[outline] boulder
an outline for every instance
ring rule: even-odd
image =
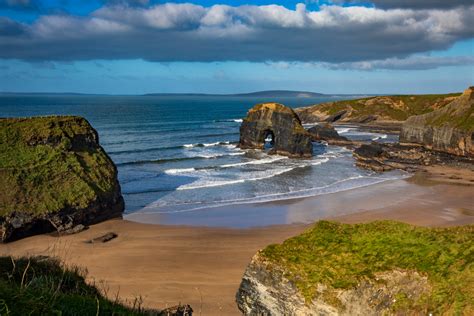
[[[419,115],[408,118],[401,128],[400,139],[400,143],[414,143],[423,145],[425,148],[461,156],[474,157],[474,87],[470,87],[460,96],[444,107],[427,114]]]
[[[262,104],[258,104],[248,111],[247,117],[243,121],[240,128],[240,139],[239,146],[243,149],[264,149],[265,141],[268,137],[272,138],[272,142],[273,148],[268,152],[271,154],[278,154],[296,158],[308,158],[312,156],[312,149],[311,136],[303,127],[299,118],[293,110],[281,104],[275,103],[266,103]]]
[[[0,241],[6,242],[41,233],[56,232],[60,235],[67,232],[75,232],[77,227],[82,227],[112,218],[121,217],[124,209],[124,202],[117,176],[117,168],[99,144],[98,134],[84,118],[72,116],[52,116],[50,117],[16,118],[0,118]]]
[[[308,133],[310,133],[313,141],[325,141],[331,144],[349,144],[352,142],[345,137],[339,135],[336,129],[329,123],[319,124],[308,129]]]

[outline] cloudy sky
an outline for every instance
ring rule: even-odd
[[[304,0],[295,1],[193,0],[172,2],[147,0],[0,0],[0,91],[69,92],[122,94],[138,94],[154,92],[185,92],[228,93],[275,89],[303,90],[327,93],[441,93],[461,90],[474,83],[474,3],[470,0]]]

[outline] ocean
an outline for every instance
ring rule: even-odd
[[[308,98],[266,98],[219,96],[105,96],[83,95],[0,95],[0,117],[19,117],[43,115],[79,115],[85,117],[99,133],[100,143],[118,167],[119,179],[126,205],[126,213],[138,212],[164,214],[201,210],[202,216],[206,216],[203,210],[226,205],[265,202],[331,193],[404,177],[399,171],[380,174],[355,167],[351,152],[345,148],[314,143],[314,157],[310,160],[292,159],[275,155],[268,155],[262,151],[245,151],[237,148],[241,120],[253,105],[263,102],[279,102],[292,107],[305,106],[344,98],[327,96]],[[396,141],[396,136],[364,132],[350,126],[338,127],[340,135],[359,140]]]

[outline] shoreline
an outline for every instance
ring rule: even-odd
[[[0,246],[1,255],[25,256],[46,255],[58,257],[67,264],[76,265],[88,269],[87,280],[96,284],[113,299],[117,296],[130,304],[136,297],[142,297],[144,308],[164,308],[182,303],[191,305],[196,314],[213,315],[240,315],[235,303],[235,295],[243,273],[252,256],[260,249],[272,243],[279,243],[306,230],[315,220],[322,219],[351,223],[388,219],[424,226],[445,226],[474,224],[474,208],[471,204],[474,191],[474,186],[453,184],[431,179],[434,173],[417,175],[407,180],[396,180],[360,188],[308,198],[270,202],[264,204],[227,207],[211,211],[212,217],[202,216],[202,226],[152,224],[149,219],[143,219],[144,224],[127,220],[112,220],[95,225],[78,234],[59,237],[48,235],[34,236]],[[250,221],[263,218],[269,225],[261,227],[239,228],[214,227],[208,225],[226,221]],[[90,244],[84,242],[109,232],[116,232],[118,237],[106,243]],[[283,219],[291,224],[273,225]],[[185,213],[185,217],[193,213],[199,217],[199,212]]]
[[[159,213],[152,212],[148,213],[140,212],[131,213],[124,216],[124,219],[134,222],[159,225],[240,229],[248,229],[282,225],[301,224],[309,224],[321,219],[339,216],[349,216],[353,214],[374,211],[381,208],[389,208],[395,204],[403,204],[407,206],[416,199],[422,198],[427,187],[438,185],[443,186],[460,186],[464,188],[470,188],[474,193],[474,170],[444,166],[428,166],[423,171],[398,179],[389,179],[378,182],[340,190],[335,192],[330,192],[300,197],[292,197],[261,202],[236,203],[175,212]],[[359,201],[375,195],[380,197],[370,203],[352,205],[350,209],[342,203],[337,203],[339,196],[344,196],[350,199]],[[469,206],[455,201],[451,201],[453,208],[464,208]],[[386,196],[382,200],[380,196]],[[439,193],[443,195],[443,190]]]

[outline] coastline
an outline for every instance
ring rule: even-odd
[[[194,226],[152,224],[152,218],[140,218],[144,223],[139,223],[128,220],[112,220],[92,226],[84,232],[59,238],[48,235],[35,236],[0,246],[2,255],[44,255],[57,256],[67,263],[87,268],[89,282],[95,282],[113,299],[117,294],[122,299],[131,302],[137,297],[142,296],[144,307],[163,308],[181,303],[191,305],[197,314],[212,315],[239,315],[234,298],[243,273],[252,256],[260,249],[272,243],[278,243],[303,231],[318,219],[327,219],[350,223],[387,219],[401,221],[416,225],[431,226],[445,226],[474,224],[474,209],[472,205],[474,186],[446,183],[431,179],[429,175],[418,175],[406,180],[389,181],[366,187],[306,198],[248,205],[236,205],[209,210],[213,215],[202,219],[202,225]],[[209,227],[227,221],[249,221],[265,219],[263,227],[244,228]],[[108,232],[118,233],[118,238],[103,244],[86,244],[87,240],[102,235]],[[184,213],[180,216],[199,216],[199,211]],[[283,219],[287,221],[285,225],[272,225]]]

